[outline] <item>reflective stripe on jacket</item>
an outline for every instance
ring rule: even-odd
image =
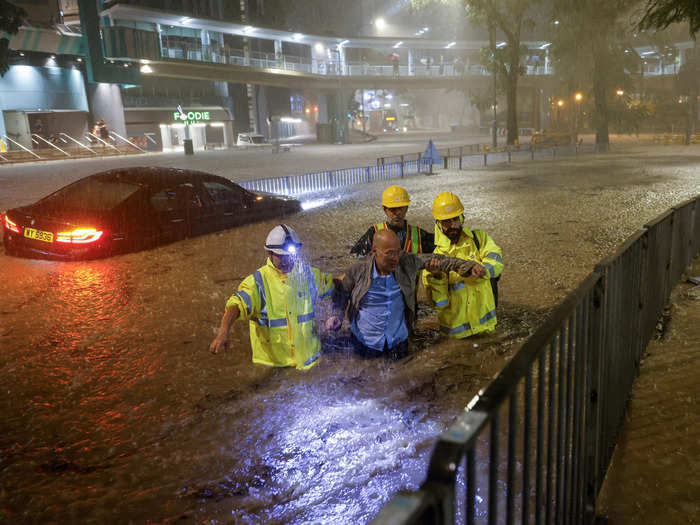
[[[299,369],[309,368],[317,362],[321,346],[314,327],[314,314],[319,299],[330,298],[333,290],[332,276],[315,268],[297,263],[291,272],[284,274],[277,269],[268,257],[266,265],[244,279],[235,293],[229,299],[226,304],[227,309],[235,304],[240,308],[240,319],[248,319],[253,363],[273,366],[293,366]]]
[[[420,232],[420,228],[406,223],[406,237],[404,242],[403,251],[407,253],[422,253],[421,239]],[[379,231],[388,228],[386,221],[375,224],[375,231]]]
[[[482,332],[492,331],[497,323],[495,304],[490,279],[501,274],[503,267],[501,250],[487,234],[480,230],[471,231],[465,227],[457,244],[452,244],[447,236],[442,231],[437,224],[435,228],[436,253],[467,260],[475,261],[487,268],[487,276],[483,278],[470,277],[462,278],[455,272],[450,272],[448,277],[434,278],[429,272],[423,272],[423,279],[428,295],[436,307],[441,332],[451,337],[462,338]],[[481,250],[477,251],[473,238],[477,234]]]

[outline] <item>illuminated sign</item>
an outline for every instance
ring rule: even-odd
[[[210,111],[194,111],[182,112],[174,111],[173,114],[173,120],[181,122],[185,124],[192,124],[204,121],[210,121]]]
[[[388,121],[394,121],[397,119],[394,117],[385,117],[385,120]]]

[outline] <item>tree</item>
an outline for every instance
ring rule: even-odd
[[[663,29],[674,23],[687,21],[689,25],[690,34],[695,35],[700,29],[700,2],[697,0],[647,0],[643,16],[638,25],[640,30],[655,28],[658,29]]]
[[[554,34],[554,50],[562,63],[574,60],[580,70],[579,77],[589,78],[592,83],[593,107],[593,125],[596,132],[596,146],[599,151],[607,151],[609,147],[610,106],[614,101],[615,91],[624,77],[625,52],[622,45],[623,37],[632,28],[625,25],[626,16],[635,5],[637,0],[553,0],[553,17],[558,22]]]
[[[0,0],[0,34],[5,33],[12,35],[17,34],[27,14],[25,10],[10,3],[5,0]],[[9,39],[3,36],[0,40],[0,76],[3,76],[9,70]]]
[[[491,59],[491,68],[502,82],[506,96],[507,106],[507,144],[514,144],[518,137],[517,108],[517,90],[519,77],[524,72],[520,62],[521,52],[521,33],[523,29],[533,28],[535,24],[534,19],[529,16],[533,8],[541,0],[438,0],[444,3],[452,3],[457,2],[464,6],[466,17],[469,21],[487,26],[489,33],[489,48]],[[412,0],[414,6],[422,6],[428,4],[432,0]],[[505,41],[505,45],[497,43],[498,31],[502,34]]]

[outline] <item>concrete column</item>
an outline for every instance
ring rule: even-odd
[[[345,48],[343,46],[339,46],[338,49],[339,58],[340,64],[340,69],[339,73],[342,75],[346,75],[348,74],[348,70],[346,60]]]
[[[281,40],[274,40],[274,46],[275,58],[279,60],[282,56],[283,55],[282,42]]]
[[[413,51],[412,49],[408,49],[408,75],[412,77],[415,73],[414,66],[414,62]]]
[[[209,46],[210,48],[210,36],[208,30],[202,28],[201,33],[201,44],[202,60],[209,60],[211,56]]]
[[[99,83],[87,83],[87,94],[89,110],[91,114],[93,122],[103,119],[109,129],[126,138],[126,129],[123,104],[119,85],[115,84]]]

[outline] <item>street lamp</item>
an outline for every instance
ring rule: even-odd
[[[557,102],[557,128],[561,128],[560,111],[564,104],[564,102],[562,99],[558,99]]]
[[[379,17],[375,19],[374,24],[378,31],[383,31],[386,27],[386,22],[383,17]]]
[[[575,141],[578,142],[578,127],[580,119],[580,115],[581,101],[583,97],[582,93],[578,92],[574,96],[577,106],[576,111],[574,115],[574,129]]]
[[[621,89],[617,89],[616,94],[617,96],[621,96],[624,95],[624,91]]]

